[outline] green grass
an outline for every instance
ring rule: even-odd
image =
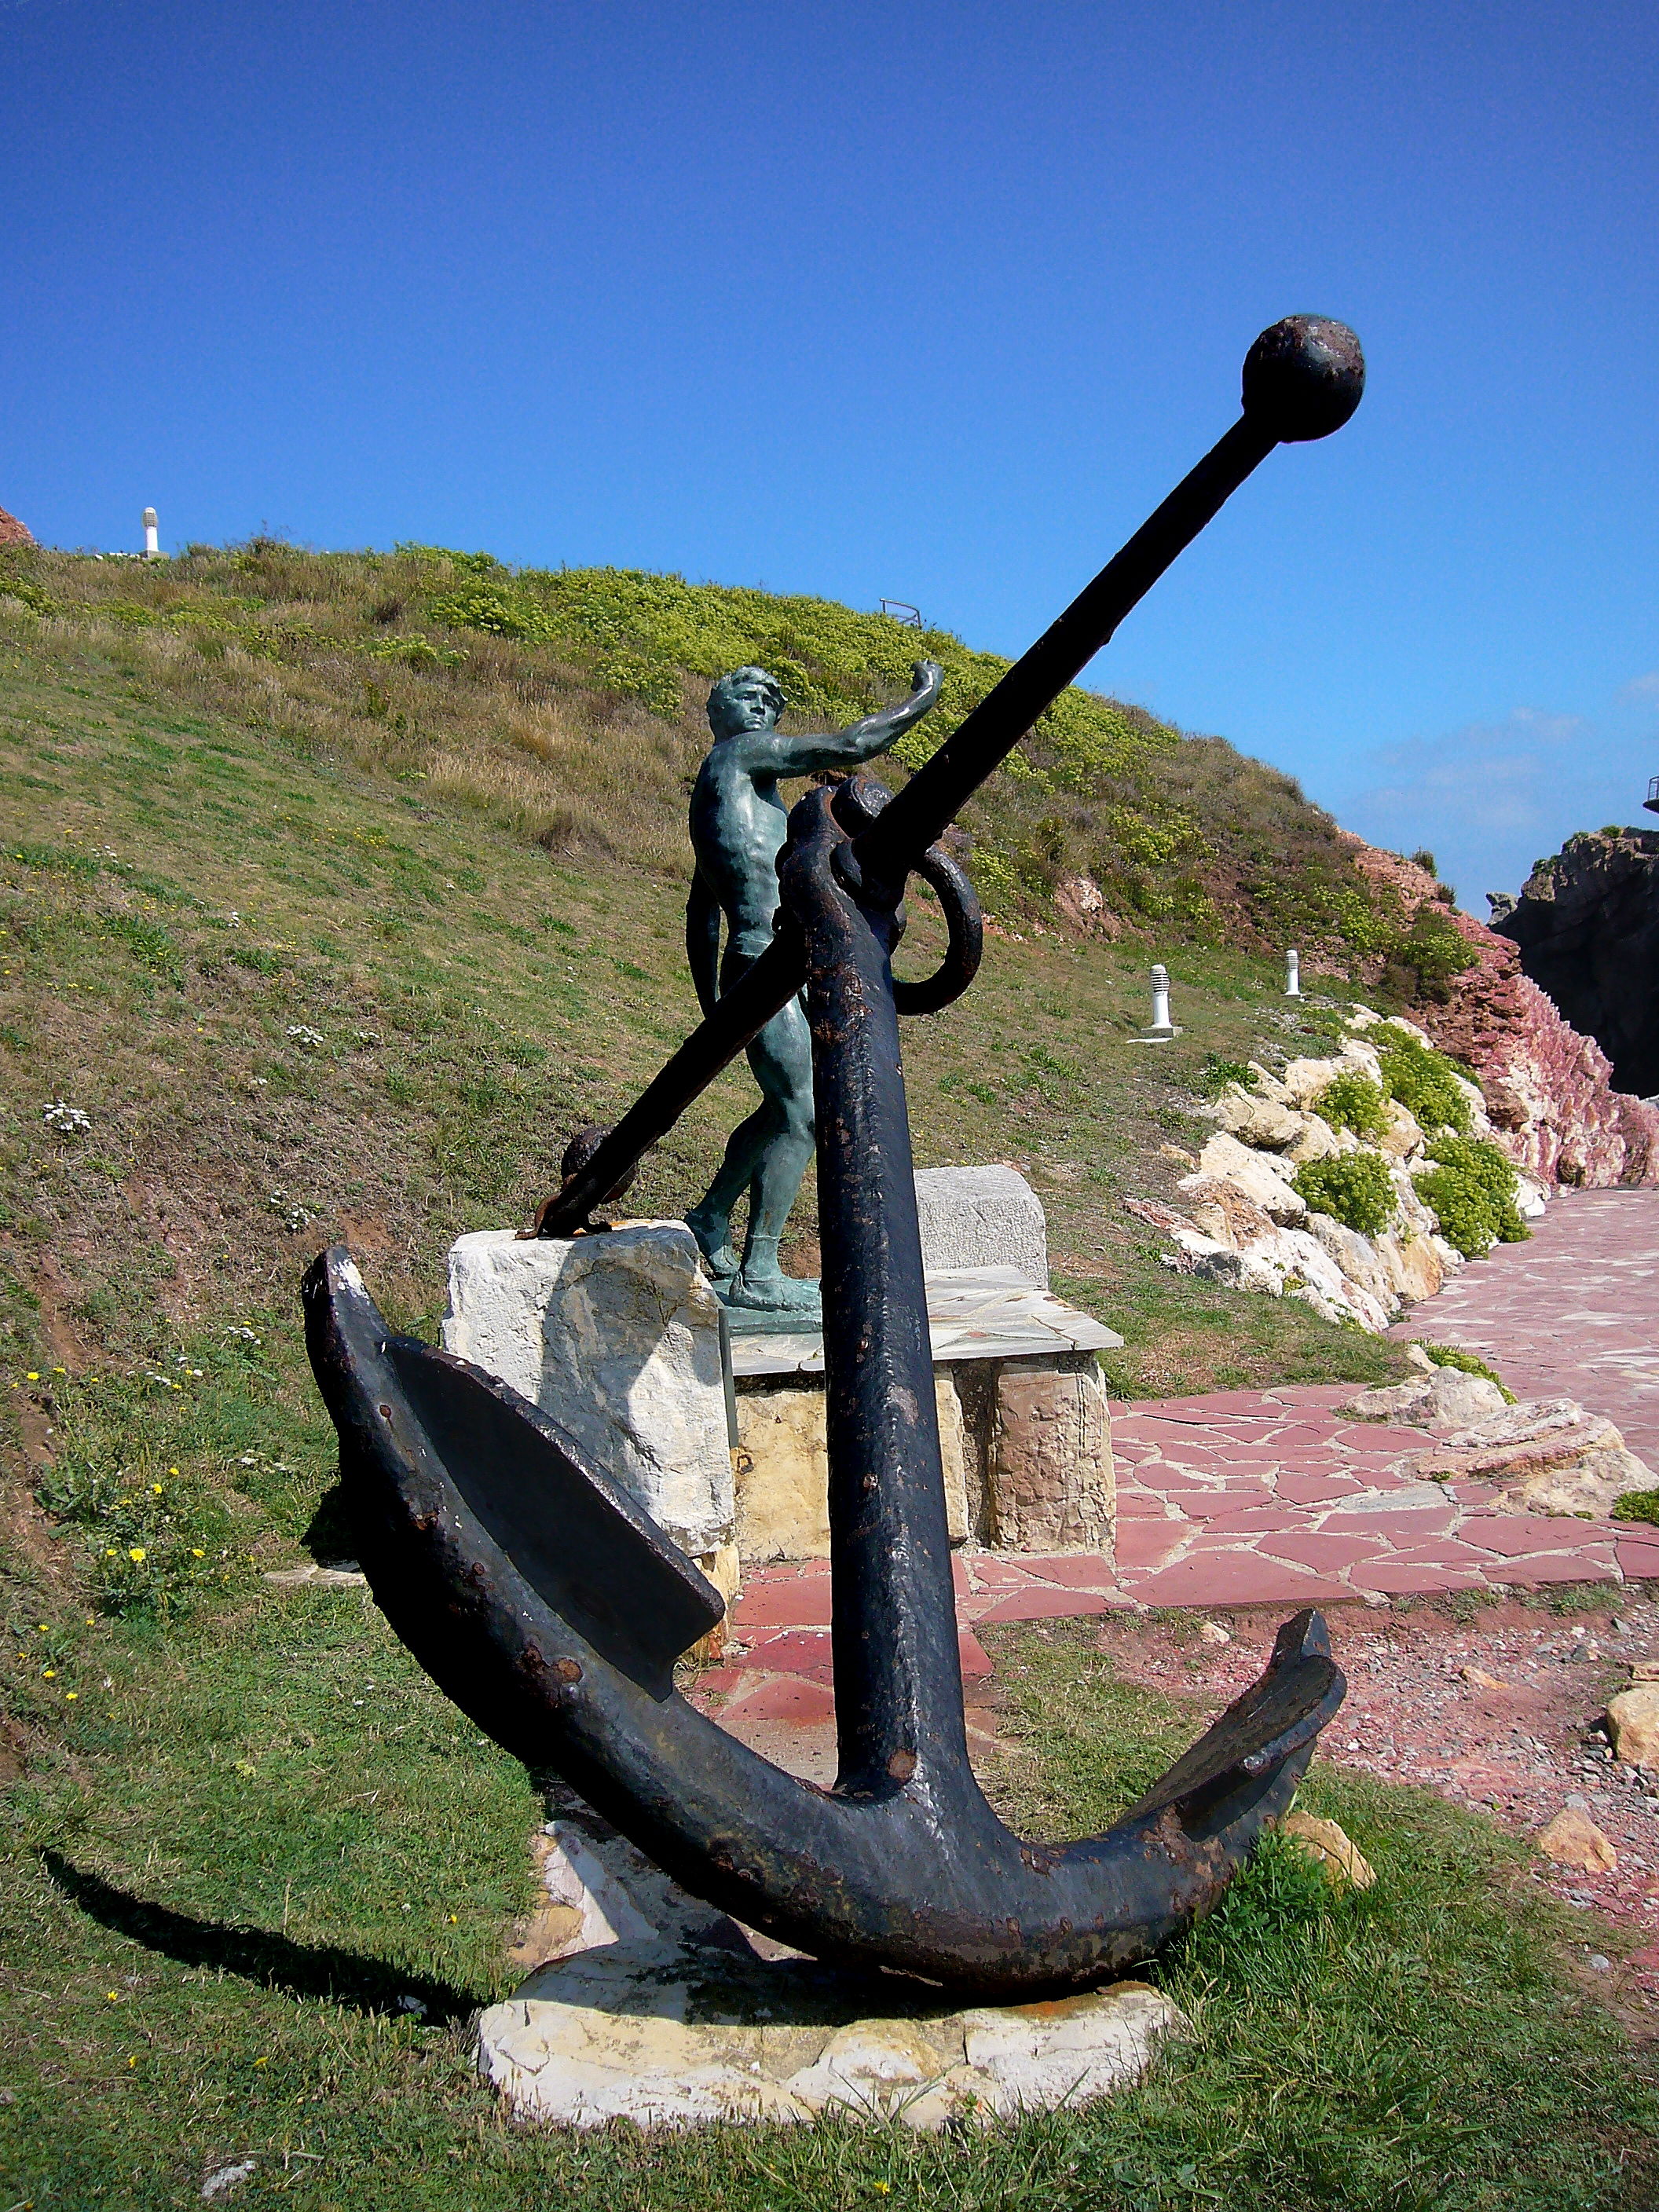
[[[938,658],[946,672],[941,704],[896,748],[888,774],[915,767],[999,679],[1009,664],[938,629],[921,632],[827,601],[612,569],[510,572],[485,555],[407,546],[392,554],[315,554],[264,538],[241,547],[197,547],[167,564],[114,564],[27,547],[0,556],[0,619],[27,635],[75,634],[118,653],[192,708],[270,722],[483,811],[554,851],[629,858],[680,872],[685,781],[708,742],[702,708],[711,678],[758,659],[779,677],[796,720],[846,722],[902,695],[919,653]],[[1271,955],[1290,942],[1362,967],[1368,986],[1396,971],[1407,992],[1443,986],[1421,942],[1425,923],[1359,872],[1330,820],[1286,777],[1215,738],[1188,738],[1133,707],[1072,687],[964,813],[981,896],[996,915],[1053,916],[1054,888],[1069,874],[1092,875],[1117,921],[1158,944],[1242,944]]]
[[[1592,2092],[1615,2151],[1632,2089],[1555,2059],[1565,2021],[1592,2057],[1609,2033],[1550,1977],[1551,1928],[1508,1894],[1514,1860],[1486,1829],[1425,1802],[1376,1793],[1349,1808],[1367,1851],[1407,1870],[1409,1901],[1364,1908],[1375,2007],[1330,1962],[1334,1935],[1297,1936],[1300,1997],[1249,1997],[1203,1952],[1169,1965],[1202,2031],[1169,2081],[1108,2112],[945,2146],[840,2130],[677,2143],[618,2135],[575,2144],[506,2127],[468,2069],[465,2014],[510,1984],[507,1930],[530,1899],[531,1787],[420,1676],[360,1595],[276,1590],[262,1571],[346,1547],[331,1498],[335,1445],[303,1364],[295,1287],[310,1251],[345,1237],[395,1322],[434,1330],[447,1245],[459,1230],[526,1218],[576,1126],[615,1116],[694,1020],[676,875],[537,838],[475,787],[422,770],[392,723],[404,664],[379,661],[391,706],[347,731],[310,645],[179,669],[153,649],[171,630],[0,612],[0,1504],[1,1807],[0,2206],[188,2204],[213,2164],[257,2154],[259,2173],[234,2202],[482,2208],[609,2199],[622,2206],[865,2204],[883,2193],[936,2206],[1503,2203],[1486,2117],[1462,2197],[1445,2113],[1427,2101],[1443,1979],[1489,1978],[1471,2016],[1494,2041],[1485,2075],[1465,2035],[1447,2065],[1456,2098],[1495,2100],[1521,2030],[1498,2032],[1505,2004],[1548,2063],[1516,2109],[1554,2134],[1547,2157],[1580,2179],[1538,2203],[1617,2203],[1615,2182],[1547,2099]],[[993,939],[974,992],[904,1036],[918,1161],[1018,1160],[1044,1197],[1059,1287],[1123,1331],[1111,1381],[1133,1395],[1401,1372],[1400,1348],[1272,1301],[1173,1276],[1123,1197],[1166,1196],[1206,1128],[1191,1112],[1206,1070],[1322,1042],[1332,1018],[1312,1006],[1287,1030],[1276,961],[1198,942],[1167,950],[1184,1035],[1155,1053],[1129,1043],[1145,1018],[1146,945],[1083,943],[1028,927]],[[1118,1686],[1081,1698],[1043,1676],[1052,1711],[1006,1790],[1036,1790],[1060,1827],[1083,1826],[1195,1723]],[[728,1075],[646,1164],[641,1209],[683,1210],[750,1093]],[[941,945],[938,911],[919,897],[904,964],[921,973]],[[1296,2160],[1313,2124],[1323,2047],[1339,2126]],[[556,770],[534,757],[538,805],[561,803]],[[1328,2002],[1334,2024],[1309,2057],[1306,2024]],[[86,1115],[85,1129],[44,1121],[53,1101]]]
[[[1517,1845],[1430,1796],[1316,1772],[1301,1802],[1341,1821],[1379,1871],[1373,1893],[1338,1899],[1294,1853],[1270,1848],[1214,1919],[1153,1970],[1195,2026],[1143,2091],[1091,2110],[966,2137],[918,2142],[899,2128],[572,2137],[508,2125],[469,2066],[469,2013],[511,1985],[501,1948],[509,1918],[532,1902],[526,1839],[540,1813],[525,1775],[457,1716],[392,1640],[362,1595],[253,1595],[185,1630],[82,1625],[63,1638],[82,1709],[6,1802],[10,1851],[0,1908],[6,2002],[0,2031],[0,2150],[13,2202],[44,2208],[188,2206],[215,2166],[252,2156],[257,2174],[234,2202],[310,2208],[514,2208],[597,2202],[653,2212],[726,2202],[742,2212],[858,2207],[888,2197],[927,2208],[1236,2208],[1486,2212],[1486,2208],[1637,2208],[1650,2203],[1658,2106],[1650,2065],[1575,1986],[1562,1962],[1576,1936],[1616,1952],[1617,1936],[1528,1894]],[[997,1637],[1011,1753],[991,1785],[1007,1811],[1038,1832],[1078,1832],[1110,1820],[1200,1725],[1199,1708],[1123,1684],[1079,1624]]]

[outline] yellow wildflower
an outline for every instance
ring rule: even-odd
[[[129,1547],[128,1555],[131,1560],[136,1564],[142,1563],[146,1556],[145,1548],[139,1547]]]
[[[48,1680],[55,1679],[57,1669],[48,1668],[44,1670],[44,1678]]]
[[[73,1691],[70,1691],[65,1693],[66,1701],[76,1701],[78,1698],[79,1692]]]

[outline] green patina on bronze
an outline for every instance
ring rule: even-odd
[[[740,667],[714,684],[707,707],[714,742],[693,789],[688,825],[697,862],[687,908],[686,941],[691,975],[703,1012],[772,942],[779,901],[777,860],[787,835],[787,805],[778,787],[787,779],[848,771],[889,750],[939,698],[943,672],[936,661],[921,660],[913,668],[913,690],[903,702],[836,732],[782,733],[776,726],[786,701],[780,684],[761,667]],[[811,1042],[799,996],[767,1024],[746,1049],[749,1064],[763,1095],[760,1105],[730,1134],[721,1166],[705,1195],[687,1217],[723,1300],[734,1308],[818,1317],[818,1285],[782,1273],[778,1244],[814,1148]],[[732,1210],[746,1190],[750,1206],[741,1257],[732,1242]]]

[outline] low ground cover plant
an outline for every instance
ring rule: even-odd
[[[1380,1086],[1358,1071],[1342,1073],[1333,1079],[1318,1095],[1316,1110],[1331,1127],[1348,1129],[1361,1139],[1380,1139],[1389,1128],[1388,1101]]]
[[[1518,1209],[1516,1170],[1499,1148],[1490,1140],[1443,1134],[1428,1146],[1429,1167],[1418,1169],[1413,1178],[1419,1195],[1436,1214],[1443,1235],[1467,1258],[1483,1256],[1495,1243],[1526,1241],[1532,1235]]]
[[[1458,1082],[1450,1060],[1420,1042],[1397,1024],[1385,1023],[1370,1030],[1369,1039],[1379,1054],[1382,1085],[1389,1097],[1407,1107],[1426,1133],[1443,1131],[1466,1134],[1471,1123],[1469,1103]]]
[[[1330,1215],[1348,1228],[1370,1238],[1383,1233],[1397,1202],[1386,1162],[1376,1152],[1357,1151],[1350,1153],[1332,1155],[1304,1164],[1298,1169],[1292,1185],[1311,1210]]]

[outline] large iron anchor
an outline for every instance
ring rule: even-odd
[[[555,1420],[479,1370],[388,1330],[343,1248],[323,1255],[304,1283],[311,1362],[335,1423],[365,1571],[395,1632],[477,1726],[532,1767],[556,1769],[683,1886],[749,1923],[822,1957],[910,1972],[957,1989],[1006,1998],[1086,1985],[1144,1958],[1214,1905],[1267,1823],[1283,1812],[1346,1688],[1316,1613],[1285,1622],[1264,1674],[1105,1834],[1054,1847],[1021,1841],[988,1805],[969,1766],[891,954],[903,930],[903,884],[920,868],[941,894],[951,946],[936,978],[898,991],[916,1009],[946,1004],[972,981],[980,941],[971,890],[934,842],[963,803],[1110,635],[1117,623],[1275,443],[1326,435],[1352,414],[1364,384],[1358,343],[1342,325],[1298,317],[1263,333],[1245,363],[1244,416],[898,795],[864,778],[799,802],[781,861],[779,934],[538,1218],[539,1234],[571,1234],[699,1091],[804,982],[813,1042],[827,1398],[837,1781],[829,1791],[789,1776],[738,1741],[676,1691],[674,1662],[721,1617],[714,1590],[623,1490],[582,1459]]]

